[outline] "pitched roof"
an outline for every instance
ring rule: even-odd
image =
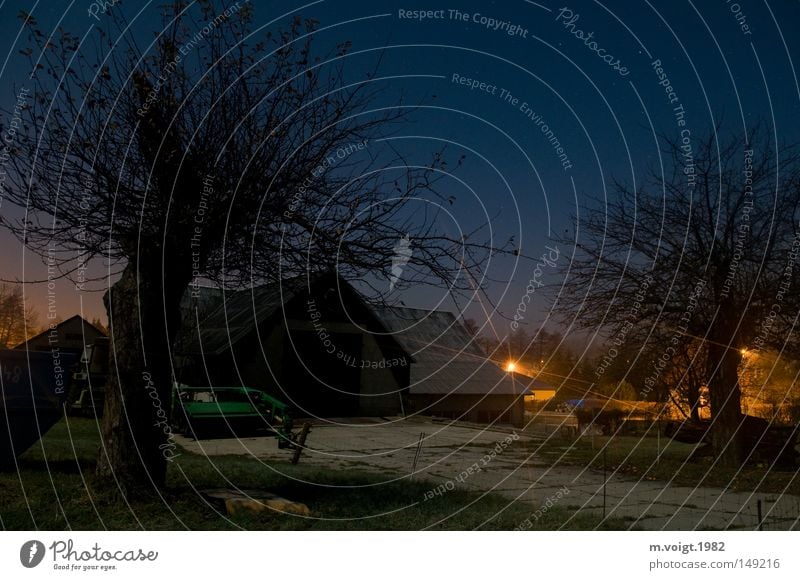
[[[410,394],[520,395],[524,390],[524,384],[516,381],[491,361],[462,324],[451,312],[392,307],[372,307],[380,321],[391,331],[393,337],[411,354],[415,361],[411,366]]]
[[[93,325],[93,324],[79,315],[77,314],[56,324],[54,328],[58,329],[76,319],[80,321],[84,330],[93,331],[99,335],[105,337],[107,333]],[[14,347],[14,349],[23,349],[30,343],[43,336],[47,335],[51,332],[52,328],[48,328],[33,336]]]
[[[304,286],[295,279],[281,284],[260,286],[250,289],[227,292],[222,295],[222,303],[215,308],[198,323],[194,320],[189,328],[183,333],[181,351],[184,355],[202,354],[209,356],[221,354],[244,338],[255,329],[255,325],[260,325],[276,313],[281,306],[293,298]]]

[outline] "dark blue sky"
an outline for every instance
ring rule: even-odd
[[[589,196],[603,197],[612,178],[637,184],[659,158],[653,130],[675,136],[686,129],[694,139],[724,119],[726,130],[740,131],[759,120],[766,121],[781,139],[799,139],[800,91],[793,62],[800,62],[800,44],[796,32],[800,17],[800,2],[653,1],[569,2],[510,0],[499,2],[368,2],[327,0],[310,5],[299,14],[319,20],[318,46],[332,46],[347,39],[353,41],[350,71],[357,76],[375,60],[378,48],[385,48],[381,74],[394,77],[387,85],[387,100],[404,93],[406,103],[426,102],[406,129],[405,150],[422,160],[434,143],[449,141],[455,157],[463,152],[468,158],[447,185],[457,200],[449,208],[456,222],[467,230],[490,217],[498,244],[514,235],[526,255],[540,256],[550,236],[571,232],[570,218]],[[18,51],[25,46],[16,15],[21,8],[33,14],[45,28],[57,23],[79,35],[98,22],[86,14],[91,2],[5,2],[0,7],[0,54],[2,58],[0,100],[7,106],[15,99],[14,85],[25,85],[24,60]],[[492,284],[490,294],[505,315],[512,315],[535,268],[534,262],[505,259],[490,264],[488,275],[508,283]],[[254,2],[256,21],[265,23],[308,2]],[[6,278],[20,276],[21,251],[3,235],[2,270]],[[145,10],[137,25],[144,40],[158,28],[157,1]],[[555,267],[547,266],[543,274],[556,283],[569,262],[564,252]],[[407,305],[430,306],[437,297],[413,292],[403,298]],[[530,330],[547,314],[547,303],[536,297]],[[99,293],[83,297],[89,315],[102,312]],[[62,308],[78,309],[79,295],[65,287]],[[42,286],[28,287],[30,300],[43,309]],[[139,10],[140,4],[127,1],[111,10]],[[685,126],[678,126],[674,107],[683,106]],[[477,319],[485,318],[474,304],[467,312]],[[653,62],[661,63],[661,78]]]

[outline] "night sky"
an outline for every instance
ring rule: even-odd
[[[612,179],[639,184],[648,170],[660,164],[655,134],[698,136],[722,122],[724,131],[742,131],[763,120],[779,141],[799,140],[800,90],[793,62],[800,62],[800,41],[795,31],[800,19],[800,3],[795,1],[763,2],[690,1],[540,2],[509,0],[502,2],[368,2],[327,0],[322,2],[254,2],[256,23],[285,23],[293,11],[320,22],[317,43],[320,48],[353,41],[347,72],[358,78],[382,54],[381,75],[386,76],[386,102],[422,103],[404,132],[404,151],[422,163],[431,150],[446,143],[452,156],[466,155],[465,164],[453,173],[446,186],[455,199],[444,208],[453,215],[452,227],[469,229],[489,220],[498,245],[513,237],[522,254],[537,258],[554,246],[550,238],[574,236],[571,219],[582,206],[612,194]],[[87,14],[91,2],[6,2],[0,5],[0,101],[6,109],[13,107],[18,88],[31,85],[21,50],[26,46],[16,14],[22,9],[34,15],[45,30],[60,24],[79,36],[101,22]],[[504,315],[511,316],[534,271],[536,260],[504,258],[489,263],[490,295]],[[3,232],[0,268],[6,279],[41,278],[43,267]],[[100,293],[78,293],[66,282],[60,286],[60,314],[65,319],[83,307],[86,316],[103,315]],[[158,26],[157,1],[146,4],[135,24],[143,39],[151,39]],[[558,283],[569,264],[568,246],[562,246],[543,274],[550,283]],[[409,290],[403,298],[406,305],[424,307],[438,303],[441,296]],[[543,296],[534,302],[535,313],[527,322],[532,333],[547,316],[549,306]],[[26,298],[41,311],[45,310],[44,285],[26,285]],[[466,314],[483,322],[486,318],[478,304],[471,304]],[[141,4],[128,1],[109,8],[133,13]],[[443,307],[454,311],[457,306],[445,299]],[[0,212],[16,212],[5,203]]]

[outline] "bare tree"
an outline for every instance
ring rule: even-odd
[[[36,326],[38,317],[33,306],[25,306],[24,297],[21,286],[13,287],[3,284],[0,288],[0,348],[12,348],[25,341],[36,333]]]
[[[664,371],[661,387],[667,398],[674,402],[681,412],[696,421],[701,420],[701,392],[706,383],[707,370],[708,366],[706,359],[706,346],[700,341],[694,340],[686,343],[684,347],[678,350],[673,358],[671,366]]]
[[[425,162],[408,163],[393,142],[411,110],[398,100],[386,102],[387,80],[377,76],[377,62],[359,77],[347,71],[348,41],[322,53],[315,49],[316,21],[295,16],[280,31],[253,30],[252,5],[208,0],[192,3],[177,2],[163,9],[163,27],[150,46],[132,34],[119,10],[112,10],[95,35],[81,41],[66,30],[50,38],[37,29],[35,19],[23,14],[30,33],[35,98],[19,138],[8,200],[29,211],[27,224],[3,218],[2,224],[33,250],[57,259],[62,272],[80,282],[81,264],[100,256],[111,263],[113,285],[104,297],[112,336],[111,383],[106,397],[99,474],[117,478],[124,492],[165,482],[166,462],[159,449],[167,437],[162,415],[169,402],[172,379],[171,349],[180,323],[180,300],[192,282],[202,278],[230,286],[274,281],[336,267],[341,276],[368,283],[390,271],[396,241],[408,235],[414,251],[407,264],[415,282],[470,289],[459,269],[478,269],[492,249],[483,242],[480,229],[456,240],[440,230],[437,212],[409,210],[408,202],[418,196],[434,196],[446,162],[443,153],[431,151]],[[153,406],[154,392],[163,405]]]
[[[746,134],[724,136],[715,129],[702,139],[677,139],[662,137],[665,173],[654,171],[637,191],[617,182],[614,196],[589,208],[577,227],[576,256],[566,283],[578,300],[559,302],[557,309],[583,326],[607,328],[611,336],[625,336],[624,341],[640,341],[643,351],[655,352],[650,363],[652,379],[658,381],[689,340],[700,340],[703,346],[706,364],[703,375],[709,387],[712,418],[712,441],[721,464],[738,465],[746,457],[737,370],[742,359],[741,348],[795,347],[791,329],[798,312],[798,294],[794,289],[798,281],[798,204],[800,200],[797,150],[792,146],[773,147],[774,138],[761,127]]]
[[[91,323],[94,327],[102,331],[103,333],[108,334],[109,330],[108,328],[99,317],[96,316],[92,318]]]

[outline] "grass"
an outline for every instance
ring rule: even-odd
[[[263,464],[251,458],[231,456],[209,458],[184,451],[169,465],[167,488],[127,504],[94,477],[94,467],[99,441],[98,426],[90,419],[69,418],[58,423],[42,440],[19,458],[19,471],[0,473],[0,526],[4,529],[147,530],[417,530],[421,529],[454,530],[485,529],[510,531],[529,518],[538,506],[512,501],[500,495],[454,490],[424,502],[425,493],[437,485],[422,481],[388,481],[380,475],[352,470],[337,470],[291,464],[287,462]],[[249,489],[264,489],[309,506],[311,518],[275,513],[228,516],[222,507],[205,502],[198,490],[218,487]],[[579,515],[571,519],[573,512],[563,506],[556,506],[533,523],[532,529],[560,529],[569,520],[565,529],[595,529],[601,522],[600,516]],[[627,528],[622,520],[602,520],[601,529]]]
[[[778,471],[765,466],[746,466],[740,469],[722,467],[714,464],[714,457],[690,457],[697,446],[678,442],[664,438],[616,435],[612,437],[606,436],[595,436],[593,445],[590,438],[583,438],[569,444],[556,437],[543,444],[535,441],[525,441],[529,451],[537,451],[537,457],[555,465],[582,465],[598,470],[603,470],[603,449],[605,449],[605,462],[608,470],[634,477],[657,481],[671,481],[673,485],[715,487],[726,488],[731,491],[755,491],[767,493],[787,493],[800,495],[800,474],[796,471]]]

